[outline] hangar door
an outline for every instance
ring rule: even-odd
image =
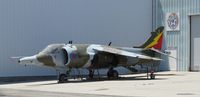
[[[194,15],[196,16],[191,16],[191,65],[190,63],[191,67],[191,70],[194,71],[200,71],[200,15]]]

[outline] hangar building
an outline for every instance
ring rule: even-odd
[[[164,66],[168,66],[171,67],[171,70],[184,71],[200,71],[200,56],[199,58],[200,51],[199,53],[200,47],[200,26],[199,28],[200,22],[200,0],[153,0],[155,9],[153,14],[156,16],[154,16],[155,20],[154,19],[153,23],[154,26],[159,25],[165,25],[165,36],[164,45],[165,49],[169,50],[174,56],[178,58],[175,65],[174,64],[170,64],[173,60],[174,59],[171,60],[169,59],[169,66],[167,62],[163,62],[163,64],[167,64],[162,67],[163,69],[167,68]],[[174,29],[166,28],[171,25],[172,28],[174,23],[178,25],[175,29]]]
[[[23,56],[32,55],[45,48],[48,44],[55,43],[68,43],[69,40],[73,40],[76,43],[87,43],[108,44],[111,40],[115,46],[130,46],[130,47],[142,44],[150,35],[150,32],[160,25],[168,26],[165,32],[164,37],[163,51],[169,51],[171,55],[177,57],[178,60],[169,59],[163,56],[163,57],[170,62],[164,61],[160,63],[160,70],[171,70],[184,71],[193,70],[197,71],[200,70],[199,60],[198,54],[199,50],[198,40],[200,36],[198,25],[200,24],[200,0],[124,0],[126,1],[118,0],[66,0],[19,0],[15,1],[11,0],[0,0],[0,50],[0,77],[15,76],[32,76],[51,75],[55,75],[55,70],[51,68],[45,68],[33,66],[22,66],[15,63],[9,58],[13,56]]]

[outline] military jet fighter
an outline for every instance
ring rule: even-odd
[[[133,66],[139,64],[146,64],[150,62],[163,60],[155,56],[155,53],[160,51],[162,44],[163,33],[164,27],[162,26],[158,28],[153,32],[151,32],[151,36],[143,45],[136,47],[118,47],[110,46],[111,42],[109,45],[89,44],[72,44],[72,40],[67,44],[51,44],[49,45],[43,50],[37,54],[30,56],[18,58],[18,63],[21,64],[31,65],[44,66],[50,67],[54,68],[60,72],[58,76],[59,83],[60,82],[66,81],[66,77],[69,71],[73,68],[85,68],[89,70],[89,78],[93,78],[94,72],[95,69],[108,68],[107,77],[110,78],[118,78],[118,73],[114,68],[118,66],[128,67],[129,66]]]

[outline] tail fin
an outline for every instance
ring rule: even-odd
[[[145,43],[140,46],[136,47],[137,48],[145,48],[143,49],[154,48],[159,50],[163,47],[162,46],[163,32],[164,28],[165,27],[161,26],[159,27],[154,31],[156,32],[151,32],[151,36]]]

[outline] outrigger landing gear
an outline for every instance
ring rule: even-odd
[[[108,80],[109,79],[118,79],[119,76],[117,71],[112,68],[114,67],[109,68],[109,69],[107,73]]]
[[[155,79],[155,75],[153,69],[150,73],[150,79]]]
[[[149,79],[149,75],[150,77],[150,79],[155,79],[155,76],[153,68],[150,72],[150,75],[149,74],[149,70],[147,66],[147,79]]]

